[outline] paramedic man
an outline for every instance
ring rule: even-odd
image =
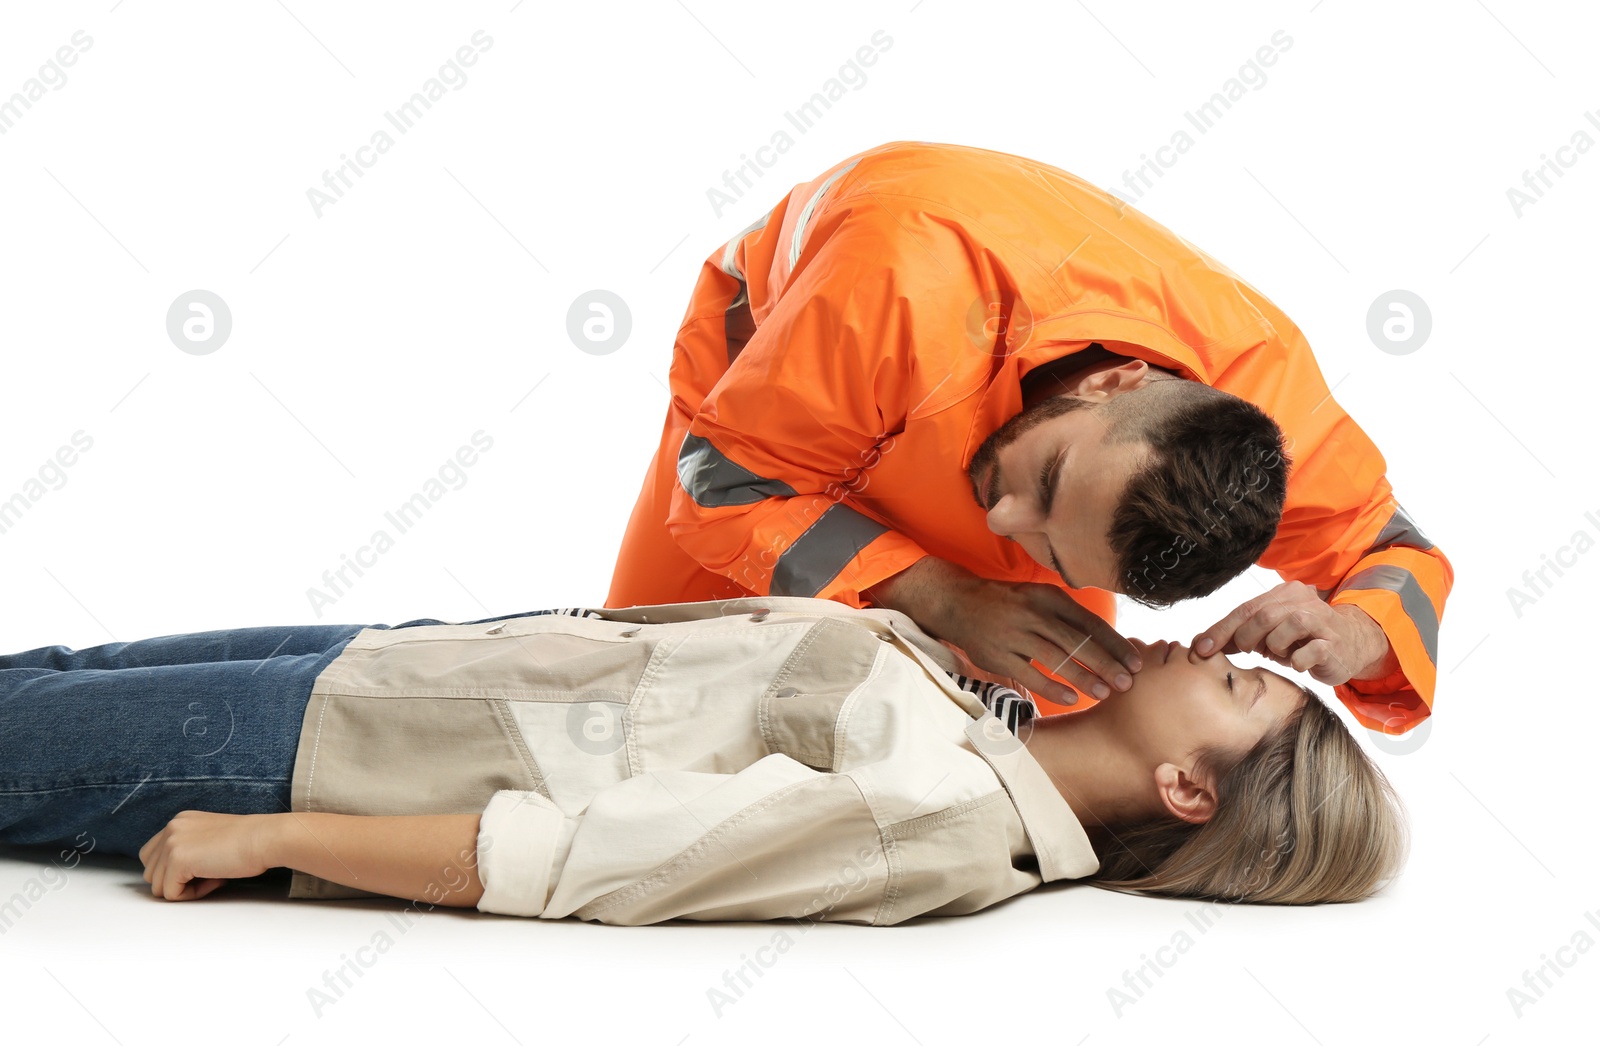
[[[1221,531],[1263,551],[1183,587],[1178,576],[1151,606],[1208,593],[1255,561],[1285,582],[1236,608],[1196,638],[1195,649],[1252,650],[1326,682],[1366,728],[1403,734],[1432,712],[1438,624],[1454,576],[1449,561],[1395,500],[1381,452],[1332,398],[1304,335],[1260,292],[1174,233],[1072,174],[1016,156],[963,146],[898,141],[851,156],[785,195],[770,211],[706,258],[672,353],[668,417],[620,548],[607,607],[771,594],[812,596],[900,610],[963,651],[979,669],[1027,685],[1045,712],[1064,711],[1072,693],[1038,668],[1091,695],[1097,682],[1122,690],[1138,659],[1116,630],[1114,592],[1142,598],[1110,544],[1110,520],[1148,447],[1104,440],[1117,399],[1145,410],[1174,393],[1227,392],[1233,421],[1248,428],[1250,407],[1277,425],[1289,466],[1280,512],[1263,521],[1274,484],[1227,511]],[[1219,470],[1244,466],[1219,438],[1196,437]],[[1196,536],[1192,514],[1165,522],[1169,534]],[[1151,519],[1144,550],[1154,551],[1164,520]],[[1270,475],[1270,441],[1258,432],[1259,461]],[[1183,555],[1177,576],[1196,565]]]

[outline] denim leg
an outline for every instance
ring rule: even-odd
[[[267,626],[184,633],[126,642],[115,642],[77,650],[59,645],[46,646],[0,657],[0,671],[15,669],[44,669],[54,671],[89,669],[120,669],[235,661],[260,661],[271,657],[323,652],[342,638],[350,638],[367,625],[318,625],[304,626]]]
[[[423,617],[397,625],[271,626],[179,634],[76,650],[56,645],[0,657],[0,843],[57,844],[98,852],[134,854],[176,813],[187,808],[241,814],[289,811],[290,785],[305,710],[316,677],[362,629],[458,623]],[[480,619],[487,622],[551,612],[532,611]]]
[[[234,661],[257,661],[273,657],[324,652],[333,644],[352,637],[363,628],[390,629],[422,625],[487,623],[525,616],[536,616],[557,612],[550,610],[533,610],[462,622],[447,622],[431,618],[416,619],[396,625],[319,624],[315,625],[250,627],[168,635],[129,642],[115,642],[77,650],[56,644],[0,657],[0,672],[11,669],[40,669],[62,671],[85,669],[117,669]],[[0,680],[0,695],[5,684]]]
[[[0,659],[0,729],[0,843],[59,844],[97,852],[133,854],[181,809],[199,809],[230,813],[269,813],[289,810],[290,783],[303,715],[315,678],[364,626],[351,625],[229,630],[171,636],[73,651],[58,645]]]

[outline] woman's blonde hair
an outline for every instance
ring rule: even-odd
[[[1120,892],[1243,903],[1314,904],[1362,900],[1399,872],[1410,847],[1404,808],[1385,775],[1369,758],[1336,714],[1308,688],[1301,686],[1305,699],[1282,723],[1243,754],[1220,748],[1203,748],[1195,754],[1202,771],[1217,781],[1215,812],[1201,825],[1168,817],[1110,830],[1098,872],[1079,881]]]

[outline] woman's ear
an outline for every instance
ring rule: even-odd
[[[1162,804],[1173,816],[1190,823],[1204,824],[1214,815],[1216,807],[1216,797],[1206,784],[1189,775],[1186,771],[1172,763],[1161,763],[1154,772],[1154,782]]]

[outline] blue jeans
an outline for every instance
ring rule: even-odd
[[[254,627],[181,634],[75,650],[56,645],[0,657],[0,844],[73,846],[79,850],[133,855],[179,811],[189,809],[238,814],[289,812],[292,774],[302,722],[315,678],[362,629],[455,623],[426,618],[395,625],[316,625]],[[543,610],[478,619],[487,622],[553,612]]]

